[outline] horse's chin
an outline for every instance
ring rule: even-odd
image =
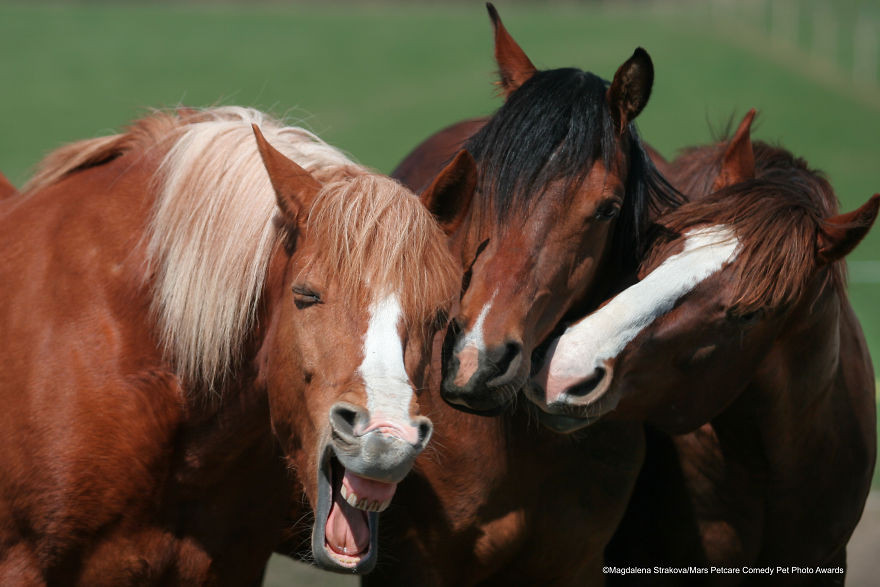
[[[361,574],[370,572],[376,564],[378,553],[378,512],[386,508],[396,488],[396,484],[374,482],[348,472],[336,458],[333,450],[328,444],[324,449],[318,472],[318,497],[312,536],[312,550],[315,562],[327,571]]]
[[[577,417],[560,414],[553,414],[537,409],[538,420],[544,427],[554,432],[562,434],[570,434],[582,429],[594,423],[599,420],[602,416],[592,417]]]
[[[546,428],[560,434],[570,434],[587,427],[600,420],[617,406],[617,396],[607,395],[603,396],[597,401],[585,406],[561,405],[548,406],[545,402],[543,391],[537,383],[531,382],[524,389],[524,394],[533,407],[539,422]]]

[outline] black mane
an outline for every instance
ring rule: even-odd
[[[608,82],[593,74],[572,67],[538,72],[508,97],[506,102],[480,131],[469,139],[465,147],[475,157],[482,171],[479,181],[481,214],[495,214],[498,226],[509,226],[512,218],[525,216],[530,208],[545,194],[542,187],[552,180],[567,179],[569,188],[565,193],[570,196],[599,158],[610,168],[620,144],[620,139],[606,104]],[[644,245],[650,210],[658,211],[679,205],[683,198],[657,171],[646,155],[633,124],[627,127],[629,170],[625,183],[625,199],[612,241],[611,262],[635,269]]]

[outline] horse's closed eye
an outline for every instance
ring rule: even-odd
[[[292,288],[294,299],[294,303],[299,310],[322,302],[321,296],[308,286],[296,285]]]
[[[727,316],[729,320],[740,326],[748,326],[753,324],[760,320],[764,315],[764,310],[759,308],[759,309],[745,313],[741,313],[733,311],[728,311]]]

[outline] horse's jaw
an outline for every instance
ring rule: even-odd
[[[359,491],[357,497],[349,491],[350,483],[342,484],[346,471],[336,459],[332,448],[328,443],[324,448],[318,471],[318,494],[312,536],[312,551],[316,563],[324,569],[337,572],[362,574],[370,572],[375,566],[378,554],[378,512],[386,508],[397,485],[385,484],[388,488],[371,488]],[[382,493],[375,499],[363,497],[371,489],[376,493]],[[355,501],[362,509],[355,508],[347,501]]]

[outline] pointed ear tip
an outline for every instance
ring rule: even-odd
[[[744,116],[737,130],[735,138],[739,135],[744,133],[747,137],[750,134],[751,126],[757,114],[757,110],[755,108],[751,108]]]
[[[632,56],[632,58],[640,60],[645,61],[652,66],[652,60],[649,54],[643,47],[639,46],[635,50]]]
[[[880,209],[880,193],[876,193],[871,196],[865,206],[867,214],[871,217],[871,223],[873,223],[877,216]]]
[[[490,2],[486,2],[485,5],[488,13],[493,22],[496,22],[500,20],[497,10],[494,5]]]
[[[461,149],[456,156],[456,159],[467,164],[471,166],[476,166],[476,162],[472,154],[466,149]]]

